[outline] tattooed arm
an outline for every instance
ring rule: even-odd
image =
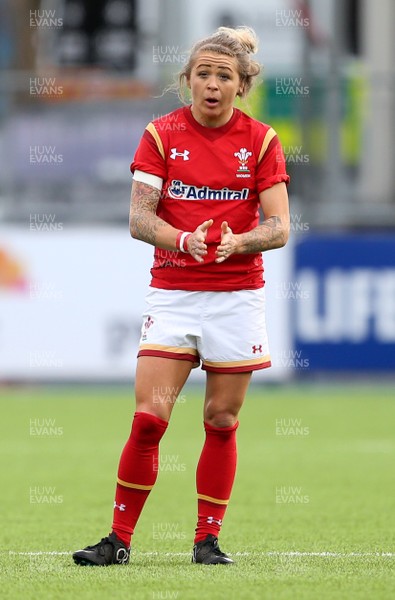
[[[156,212],[161,194],[160,190],[143,182],[134,181],[132,188],[129,221],[130,232],[132,237],[148,243],[162,249],[176,251],[177,249],[176,242],[177,236],[180,230],[173,227],[162,219],[157,216]],[[207,253],[207,247],[205,243],[207,231],[212,224],[212,220],[208,220],[199,225],[188,239],[187,246],[187,250],[197,262],[203,262],[203,258]]]
[[[260,202],[263,212],[265,220],[259,225],[251,231],[241,235],[239,252],[244,253],[259,252],[282,247],[288,242],[290,224],[289,207],[287,189],[285,183],[279,183],[263,191],[260,195]]]
[[[232,253],[255,253],[277,248],[283,247],[289,239],[290,219],[287,189],[285,183],[278,183],[260,193],[260,201],[265,219],[262,223],[250,231],[242,234],[234,234],[226,222],[222,222],[221,242],[217,249],[217,257],[216,262],[222,262],[228,258]]]
[[[173,227],[156,215],[156,211],[160,198],[161,194],[160,190],[152,186],[138,181],[134,181],[132,187],[129,221],[130,232],[132,237],[164,249],[172,250],[176,250],[176,238],[179,230]]]

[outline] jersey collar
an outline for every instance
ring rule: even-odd
[[[233,126],[239,118],[241,113],[240,109],[234,108],[232,117],[225,125],[218,127],[207,127],[202,125],[196,121],[192,114],[191,109],[191,105],[183,107],[184,115],[189,124],[198,132],[206,138],[210,140],[214,140],[220,137],[228,132]]]

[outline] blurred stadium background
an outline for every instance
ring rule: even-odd
[[[395,374],[395,153],[393,141],[395,130],[394,20],[395,6],[392,0],[354,0],[281,0],[240,2],[200,0],[198,9],[192,0],[2,0],[0,4],[0,63],[2,68],[0,99],[0,377],[3,382],[78,381],[130,381],[133,376],[136,347],[152,249],[129,238],[127,222],[131,180],[129,164],[146,123],[178,106],[176,94],[160,94],[181,66],[192,42],[220,25],[253,25],[260,38],[259,60],[264,64],[263,79],[244,109],[273,126],[282,140],[291,177],[292,238],[287,248],[266,255],[269,329],[274,368],[254,379],[282,381],[317,376]]]

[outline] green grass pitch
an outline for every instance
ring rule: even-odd
[[[196,513],[195,468],[203,441],[201,388],[190,386],[183,391],[162,444],[158,482],[146,505],[134,537],[131,562],[127,567],[83,568],[73,565],[71,551],[96,542],[110,530],[118,456],[128,435],[134,409],[132,391],[121,387],[0,389],[1,417],[1,510],[0,597],[14,599],[80,599],[129,598],[145,600],[178,599],[274,600],[393,599],[395,595],[395,394],[389,385],[313,385],[251,387],[240,417],[238,436],[239,460],[234,490],[221,534],[221,548],[238,562],[230,567],[192,565],[190,560]]]

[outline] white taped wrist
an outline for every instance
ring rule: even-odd
[[[191,232],[183,232],[180,238],[180,243],[179,248],[180,246],[180,251],[184,253],[188,253],[188,249],[183,247],[187,237],[193,233]]]

